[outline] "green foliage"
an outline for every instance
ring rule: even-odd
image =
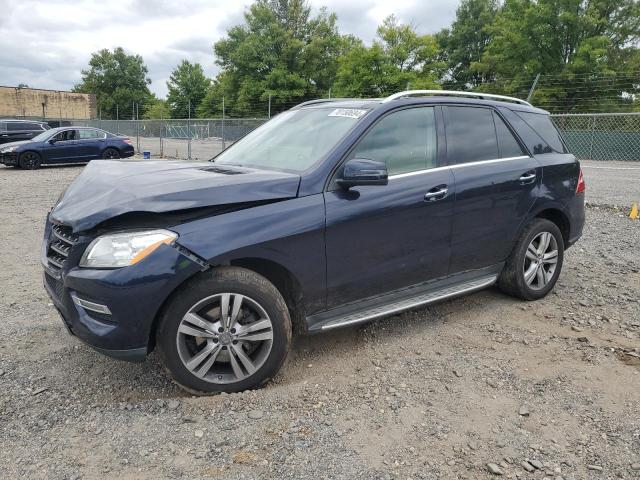
[[[224,95],[227,106],[227,112],[232,115],[250,115],[260,112],[263,116],[267,109],[268,97],[272,97],[272,106],[274,113],[300,101],[325,95],[331,85],[337,69],[337,58],[342,46],[341,38],[337,31],[336,16],[322,9],[316,17],[311,17],[311,9],[306,0],[257,0],[245,14],[245,23],[231,28],[226,37],[214,45],[217,62],[223,69],[220,77],[210,90],[206,100],[208,105],[202,109],[213,108],[219,112],[218,105]]]
[[[172,118],[171,110],[167,104],[166,100],[160,99],[155,98],[148,107],[145,112],[142,118],[147,119],[165,119]]]
[[[492,24],[499,9],[497,0],[463,0],[456,11],[456,18],[450,28],[444,29],[436,35],[441,51],[442,59],[447,63],[447,73],[444,83],[447,89],[473,89],[479,85],[494,80],[494,75],[490,68],[481,71],[470,68],[473,64],[481,61],[484,53],[492,38],[488,30]]]
[[[435,37],[431,35],[419,35],[411,25],[402,24],[392,15],[384,20],[383,24],[377,30],[378,38],[369,48],[361,42],[351,40],[345,46],[343,55],[339,58],[338,69],[334,85],[335,96],[356,97],[371,97],[384,96],[406,88],[416,89],[439,88],[438,81],[446,65],[439,58],[439,48]]]
[[[117,109],[121,118],[132,115],[133,103],[138,103],[141,116],[153,97],[147,86],[152,82],[147,76],[148,71],[140,55],[127,55],[121,47],[117,47],[112,51],[104,49],[92,54],[89,64],[89,69],[82,71],[82,82],[74,87],[73,92],[96,94],[98,111],[100,111],[103,118],[116,118]]]
[[[205,97],[210,84],[210,80],[205,75],[201,65],[197,63],[193,64],[184,59],[173,71],[167,84],[168,90],[167,103],[170,109],[173,118],[187,118],[189,114],[189,104],[191,108],[191,114],[193,117],[200,104]]]
[[[624,73],[628,70],[627,64],[637,53],[636,44],[640,30],[640,5],[634,0],[507,0],[487,31],[492,37],[480,61],[470,67],[482,73],[495,72],[496,83],[487,85],[484,89],[523,94],[537,72],[544,76],[532,99],[558,111],[571,111],[575,109],[617,109],[630,101],[623,99],[622,93],[633,87]],[[545,83],[545,75],[552,76],[553,82]]]

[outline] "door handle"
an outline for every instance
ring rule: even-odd
[[[440,186],[432,189],[425,193],[424,198],[425,201],[435,201],[444,198],[448,192],[448,188],[445,186]]]
[[[519,181],[525,183],[529,183],[535,179],[536,177],[536,173],[534,172],[526,172],[526,173],[522,175],[519,179]]]

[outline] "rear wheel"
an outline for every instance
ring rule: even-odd
[[[279,291],[263,277],[249,270],[230,267],[223,267],[203,274],[190,281],[171,301],[162,318],[156,336],[159,353],[163,363],[177,383],[190,392],[200,394],[219,392],[236,392],[261,386],[277,373],[285,359],[291,344],[291,323],[287,307]]]
[[[33,170],[38,169],[41,165],[41,156],[36,152],[28,151],[20,154],[18,163],[20,168],[24,169]]]
[[[499,280],[499,286],[506,293],[527,300],[537,300],[547,295],[554,287],[562,268],[564,252],[564,244],[562,235],[558,227],[551,221],[539,218],[531,222],[522,233],[507,261]]]
[[[118,159],[120,158],[120,154],[118,150],[113,148],[106,148],[102,155],[103,160],[104,159]]]

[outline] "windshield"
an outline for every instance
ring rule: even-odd
[[[322,108],[318,109],[303,109],[284,112],[247,135],[215,158],[215,163],[301,172],[306,170],[321,160],[367,111],[362,109],[340,108]]]
[[[37,142],[41,141],[45,141],[54,134],[57,132],[50,130],[46,130],[48,131],[43,132],[36,136],[31,139],[31,141]]]

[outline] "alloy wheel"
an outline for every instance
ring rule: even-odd
[[[523,269],[524,279],[529,288],[536,290],[541,290],[550,282],[554,275],[558,259],[558,246],[557,241],[553,234],[546,232],[541,232],[532,239],[527,249]]]
[[[178,353],[185,368],[198,378],[212,383],[227,384],[242,381],[255,373],[267,360],[273,344],[273,325],[265,309],[254,300],[244,295],[233,293],[221,293],[206,298],[193,305],[183,317],[179,325],[176,336]]]
[[[21,167],[25,169],[35,169],[39,167],[40,163],[40,158],[36,153],[32,152],[26,152],[21,155],[20,160]]]

